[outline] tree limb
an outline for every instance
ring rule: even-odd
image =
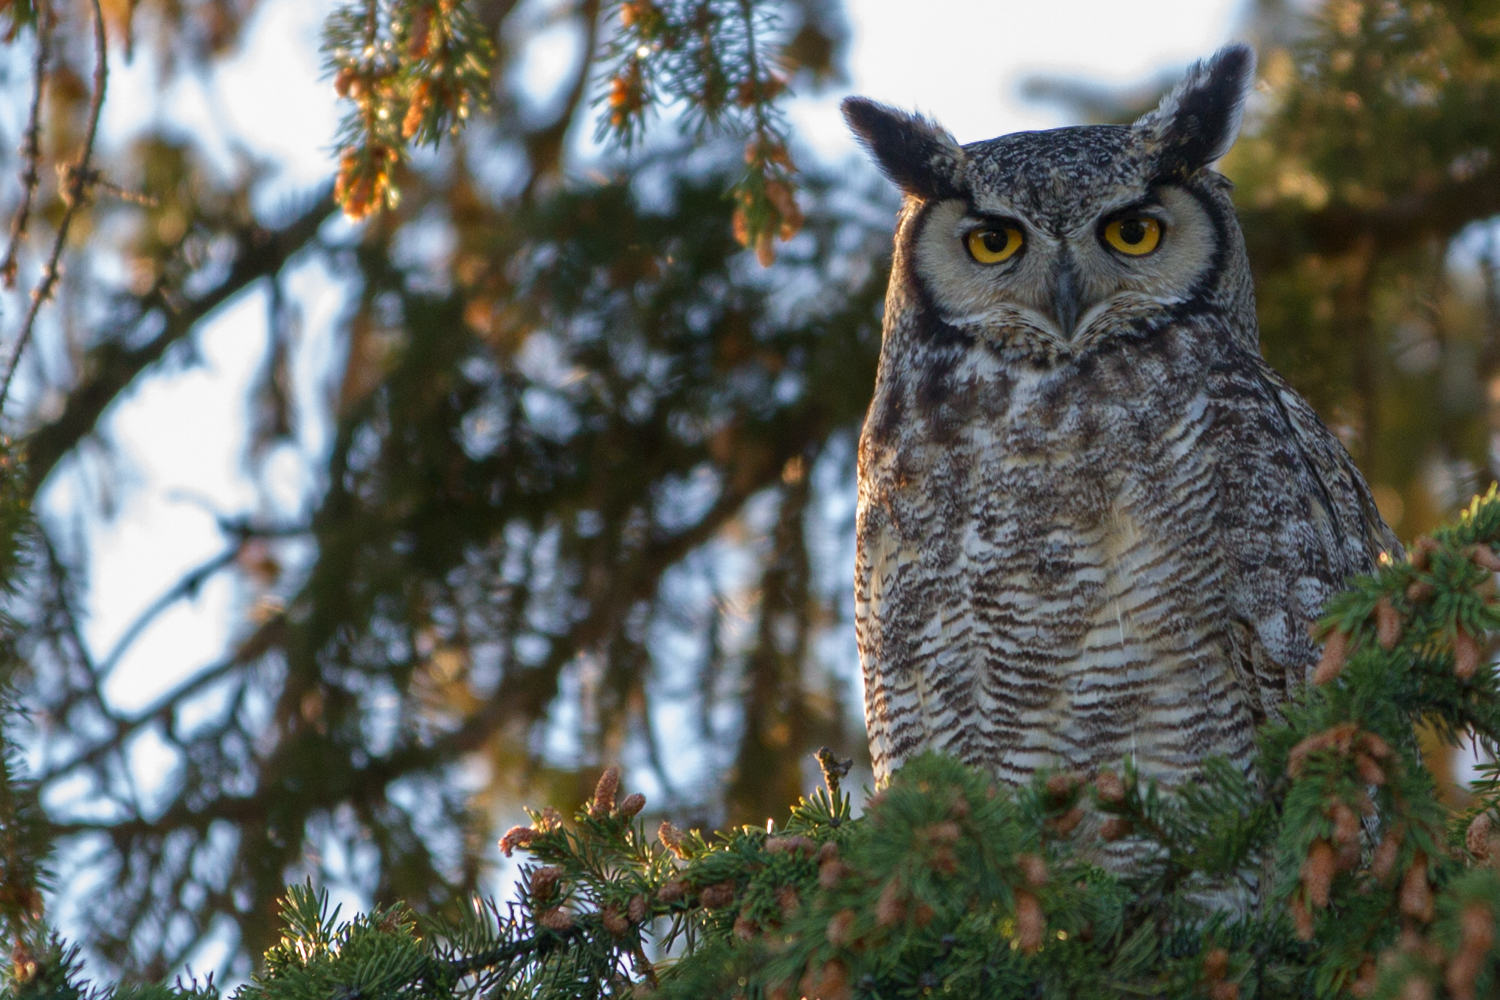
[[[278,272],[298,252],[315,238],[319,229],[336,208],[330,192],[323,193],[314,205],[284,228],[269,231],[251,224],[236,233],[236,255],[227,277],[213,289],[185,303],[164,288],[154,289],[139,300],[140,314],[132,325],[138,325],[149,315],[160,313],[165,320],[161,332],[140,347],[130,347],[123,336],[109,337],[88,353],[85,360],[86,374],[69,393],[59,416],[27,435],[28,491],[33,496],[58,462],[95,428],[103,412],[146,368],[158,361],[170,346],[188,335],[201,320],[258,280]]]
[[[1250,259],[1258,271],[1278,270],[1294,263],[1307,251],[1329,256],[1341,256],[1369,239],[1377,256],[1415,246],[1435,238],[1447,239],[1479,218],[1500,214],[1500,165],[1493,165],[1462,181],[1455,181],[1397,197],[1373,209],[1360,209],[1338,202],[1313,212],[1294,204],[1265,207],[1242,206],[1239,212],[1249,247]]]

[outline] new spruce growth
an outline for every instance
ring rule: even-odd
[[[341,124],[338,138],[340,163],[334,197],[351,219],[362,219],[399,201],[396,170],[406,157],[409,144],[437,145],[444,135],[456,135],[474,111],[486,103],[494,50],[488,32],[469,5],[452,0],[351,0],[334,11],[326,25],[324,51],[337,95],[353,103]]]
[[[610,79],[606,114],[600,117],[596,137],[613,140],[628,148],[642,140],[650,112],[670,109],[683,112],[682,127],[700,134],[716,128],[745,139],[745,171],[732,192],[735,200],[734,231],[741,244],[754,247],[763,266],[774,261],[774,239],[788,240],[802,228],[803,217],[795,198],[795,167],[788,149],[787,126],[779,101],[789,88],[785,71],[797,61],[772,42],[781,27],[773,5],[745,0],[623,0],[618,5],[618,31],[609,47]]]
[[[788,240],[802,228],[782,103],[797,56],[787,48],[774,6],[757,0],[622,0],[601,12],[599,0],[591,0],[578,9],[587,22],[585,44],[591,55],[603,30],[607,81],[596,138],[628,148],[641,143],[652,111],[680,112],[682,129],[700,135],[720,131],[745,140],[745,170],[733,187],[735,236],[767,266],[774,260],[774,240]],[[496,53],[480,11],[467,0],[348,0],[328,17],[323,50],[336,93],[350,104],[338,131],[339,165],[334,195],[347,217],[358,221],[399,203],[401,171],[415,145],[437,146],[444,136],[458,136],[475,112],[486,105]],[[568,112],[554,126],[525,137],[528,152],[545,172],[557,168],[571,111],[585,98],[590,80],[580,76],[567,97]]]

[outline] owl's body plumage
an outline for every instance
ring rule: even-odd
[[[845,106],[852,125],[908,195],[898,226],[879,373],[859,452],[856,624],[866,689],[866,715],[877,778],[924,748],[945,751],[1018,784],[1041,768],[1089,773],[1132,755],[1143,773],[1176,785],[1213,754],[1247,763],[1257,723],[1274,714],[1317,657],[1309,626],[1342,582],[1397,546],[1346,451],[1313,411],[1259,356],[1251,283],[1226,181],[1206,167],[1231,144],[1252,60],[1238,47],[1197,68],[1157,112],[1136,124],[1023,133],[960,148],[931,123],[861,101]]]

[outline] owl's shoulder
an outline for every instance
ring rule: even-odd
[[[1382,551],[1398,557],[1401,545],[1380,516],[1369,489],[1346,448],[1308,402],[1257,354],[1241,350],[1215,373],[1214,387],[1218,406],[1215,423],[1225,440],[1220,441],[1216,472],[1223,501],[1215,518],[1221,546],[1228,558],[1230,609],[1243,636],[1237,653],[1246,669],[1257,677],[1263,706],[1271,712],[1305,676],[1317,653],[1309,632],[1328,598],[1342,588],[1350,576],[1372,570]]]
[[[1305,498],[1309,516],[1321,522],[1326,516],[1329,540],[1338,542],[1344,558],[1335,558],[1338,577],[1369,570],[1380,551],[1400,555],[1401,545],[1380,515],[1369,488],[1347,448],[1306,399],[1258,354],[1237,349],[1230,381],[1236,389],[1231,395],[1243,408],[1238,424],[1243,454],[1247,456],[1246,471],[1255,477],[1249,484],[1255,493],[1287,493]]]

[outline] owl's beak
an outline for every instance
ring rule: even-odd
[[[1070,340],[1073,336],[1082,305],[1078,278],[1071,258],[1065,255],[1053,281],[1051,292],[1051,310],[1052,316],[1064,338]]]

